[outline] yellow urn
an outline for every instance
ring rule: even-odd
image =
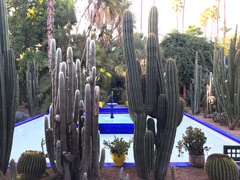
[[[126,153],[125,151],[119,158],[118,154],[114,153],[112,153],[112,158],[114,162],[115,166],[122,166],[124,161],[125,161]]]

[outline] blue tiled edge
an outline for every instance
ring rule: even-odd
[[[128,108],[113,108],[113,114],[128,114],[129,112],[128,113]],[[111,114],[111,108],[99,108],[99,113],[102,114]]]
[[[177,167],[193,167],[187,162],[170,162],[168,166],[171,167],[173,165]],[[123,163],[123,166],[121,167],[135,167],[135,163],[127,162],[128,163]],[[117,167],[113,164],[115,163],[109,162],[105,163],[104,162],[104,167]],[[51,167],[50,163],[47,163],[47,168],[51,168]]]
[[[134,124],[132,123],[116,123],[112,124],[108,123],[110,124],[104,123],[99,123],[99,128],[100,134],[133,134],[134,130]]]
[[[195,117],[184,112],[184,115],[201,124],[217,132],[230,139],[240,144],[240,138],[225,131],[210,124]]]
[[[29,122],[37,119],[45,115],[46,114],[41,114],[43,115],[39,115],[28,119],[15,124],[15,127],[22,125]]]

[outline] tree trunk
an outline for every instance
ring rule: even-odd
[[[182,19],[182,34],[184,30],[184,20],[185,6],[185,0],[183,0],[183,6]]]
[[[141,14],[140,27],[140,31],[142,34],[142,12],[143,0],[141,0]]]
[[[223,43],[225,43],[226,31],[226,0],[224,0],[224,22],[223,35]]]
[[[218,39],[219,27],[219,12],[220,0],[218,0],[217,11],[218,15],[217,13],[217,37]]]
[[[54,0],[48,0],[48,10],[47,8],[48,13],[47,26],[47,30],[48,46],[48,57],[49,63],[48,63],[50,66],[51,56],[50,49],[51,41],[54,37]],[[49,66],[49,70],[51,69]]]
[[[183,88],[183,96],[185,99],[186,95],[186,83],[184,83]]]

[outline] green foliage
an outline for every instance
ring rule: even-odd
[[[163,58],[166,59],[171,57],[172,58],[176,60],[176,62],[178,70],[178,75],[180,86],[181,84],[182,87],[185,82],[188,88],[191,82],[191,79],[193,79],[193,72],[194,68],[195,56],[196,51],[198,51],[199,59],[199,63],[202,67],[203,79],[207,78],[209,73],[212,72],[213,47],[213,43],[209,43],[205,38],[193,36],[194,35],[175,33],[171,33],[164,37],[164,38],[160,45],[163,48],[164,54]]]
[[[200,36],[204,33],[201,31],[201,28],[196,26],[197,25],[192,25],[188,26],[186,31],[184,32],[187,34],[194,36]]]
[[[104,140],[103,143],[106,147],[106,148],[110,149],[110,152],[113,153],[119,154],[118,155],[119,158],[124,152],[128,153],[128,149],[129,149],[131,144],[133,141],[133,139],[128,140],[130,141],[126,141],[122,138],[119,138],[114,135],[114,140],[112,141],[108,141]]]
[[[204,154],[204,150],[208,151],[209,149],[210,151],[210,147],[205,146],[204,148],[203,146],[206,142],[207,138],[205,136],[204,132],[200,131],[202,130],[198,128],[192,128],[194,127],[190,126],[186,128],[185,134],[182,135],[182,137],[183,139],[178,141],[178,145],[176,146],[178,149],[179,153],[178,157],[179,156],[182,154],[183,154],[182,148],[183,148],[187,151],[188,151],[190,155],[195,155],[200,156]]]
[[[7,6],[9,11],[9,28],[11,33],[10,38],[11,43],[13,48],[16,53],[16,57],[19,58],[20,54],[25,51],[29,48],[35,48],[36,45],[40,43],[42,45],[46,45],[46,41],[47,23],[46,18],[47,20],[47,1],[31,0],[33,1],[19,0],[8,0]]]
[[[124,104],[126,100],[126,98],[124,94],[125,90],[126,89],[120,88],[112,88],[113,94],[113,102],[120,104]]]

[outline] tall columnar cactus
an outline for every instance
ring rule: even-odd
[[[0,172],[2,171],[4,175],[7,169],[12,146],[13,132],[14,132],[15,116],[16,105],[15,100],[16,77],[15,70],[15,59],[13,50],[9,48],[8,28],[7,15],[6,4],[5,0],[1,0],[0,3]]]
[[[182,120],[183,112],[183,102],[179,101],[178,88],[177,71],[175,62],[171,58],[167,62],[166,77],[167,87],[165,90],[165,84],[157,35],[157,11],[156,7],[153,7],[150,12],[149,19],[149,33],[147,43],[147,67],[146,74],[142,74],[139,62],[136,59],[133,40],[133,21],[131,11],[125,11],[123,18],[123,33],[124,51],[127,67],[127,77],[126,77],[129,105],[130,116],[134,122],[134,156],[136,169],[139,177],[145,179],[151,178],[151,172],[153,172],[154,179],[160,180],[165,178],[176,134],[176,129]],[[157,132],[146,131],[147,115],[157,119]],[[156,129],[152,127],[152,123],[148,123],[149,129]],[[143,154],[145,154],[146,159],[145,160]],[[156,138],[154,141],[154,134]]]
[[[214,77],[215,89],[217,94],[218,100],[221,105],[224,112],[226,112],[227,116],[228,125],[229,129],[234,129],[237,124],[239,123],[240,108],[240,52],[240,42],[239,40],[237,44],[237,29],[236,32],[235,36],[231,41],[229,52],[229,54],[227,58],[224,57],[224,50],[223,48],[218,51],[214,60],[213,71],[214,69]]]
[[[208,176],[210,180],[238,180],[239,178],[239,170],[237,165],[233,160],[232,158],[225,154],[211,154],[207,159],[204,169]]]
[[[26,80],[26,96],[28,104],[28,108],[31,116],[32,116],[36,115],[36,111],[39,105],[38,90],[38,63],[34,60],[33,60],[30,65],[30,61],[27,62]]]
[[[198,52],[196,52],[195,64],[194,75],[194,79],[193,86],[191,83],[190,88],[191,105],[191,109],[193,114],[197,114],[200,113],[200,106],[201,90],[202,73],[202,66],[198,65]]]
[[[100,161],[99,163],[100,155],[100,146],[99,148],[100,135],[98,129],[98,116],[99,114],[98,109],[100,90],[98,86],[96,86],[96,73],[95,42],[88,38],[87,43],[87,62],[85,76],[86,82],[85,91],[81,92],[82,81],[81,78],[81,63],[78,58],[74,64],[73,60],[73,55],[72,48],[69,47],[67,51],[67,62],[61,62],[61,50],[56,48],[55,40],[53,40],[51,46],[52,58],[56,57],[51,63],[53,82],[53,104],[50,108],[50,126],[49,128],[48,117],[45,115],[45,134],[48,154],[52,168],[57,173],[62,174],[65,180],[76,179],[83,179],[85,178],[84,174],[88,174],[89,179],[95,179],[99,178],[102,165],[103,167],[105,152],[103,148]],[[81,98],[81,93],[85,93],[85,104]],[[83,115],[85,111],[85,117]]]

